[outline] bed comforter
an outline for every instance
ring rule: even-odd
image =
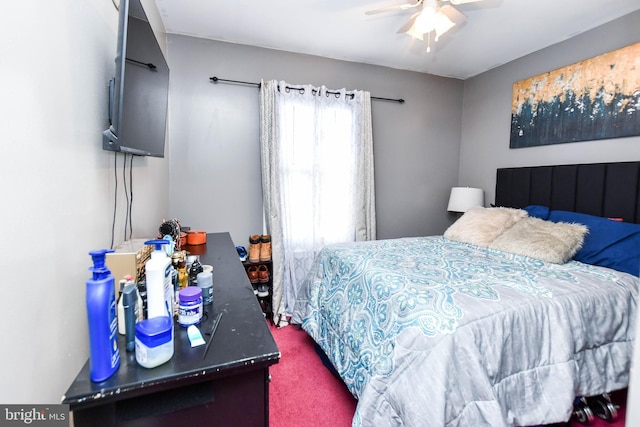
[[[448,240],[440,236],[431,236],[333,245],[326,247],[318,256],[313,269],[299,290],[292,322],[300,324],[325,352],[358,402],[353,426],[492,426],[531,425],[566,421],[570,417],[575,396],[593,395],[627,387],[632,356],[639,279],[625,273],[572,261],[562,265],[551,264],[525,257]]]

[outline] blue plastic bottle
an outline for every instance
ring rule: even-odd
[[[90,252],[94,264],[89,270],[93,273],[92,277],[86,281],[86,298],[90,351],[90,379],[95,382],[101,382],[112,376],[120,366],[120,355],[118,347],[118,337],[114,278],[110,271],[105,264],[106,254],[114,251],[102,249]]]

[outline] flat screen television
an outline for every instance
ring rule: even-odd
[[[169,68],[139,0],[120,0],[118,39],[115,62],[116,66],[115,76],[111,81],[109,87],[109,128],[103,132],[103,149],[128,153],[141,156],[164,157],[165,135],[168,105],[169,75]]]

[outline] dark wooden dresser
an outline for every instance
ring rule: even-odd
[[[186,249],[200,256],[201,263],[213,265],[214,303],[205,307],[205,318],[199,326],[206,342],[211,338],[206,334],[217,314],[223,313],[209,350],[204,358],[205,346],[191,348],[184,328],[174,323],[174,357],[166,363],[150,370],[136,364],[134,352],[126,352],[124,338],[120,336],[121,367],[112,377],[101,383],[91,383],[89,376],[89,362],[85,363],[61,401],[70,405],[75,426],[176,426],[187,425],[210,426],[269,426],[269,367],[279,361],[280,354],[228,232],[207,234],[207,244]]]

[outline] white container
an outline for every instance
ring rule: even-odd
[[[162,316],[144,320],[136,324],[135,349],[135,354],[137,363],[146,368],[153,368],[169,361],[172,357],[174,353],[173,324],[172,318],[167,316]]]
[[[162,248],[163,245],[169,243],[164,240],[152,240],[146,242],[146,244],[155,245],[155,249],[151,254],[151,258],[146,262],[145,267],[147,295],[147,319],[162,316],[173,316],[173,304],[174,293],[171,281],[171,260]]]

